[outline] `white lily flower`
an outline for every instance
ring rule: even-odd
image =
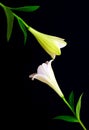
[[[43,48],[50,56],[54,59],[56,55],[61,55],[61,50],[60,49],[66,46],[67,43],[64,41],[64,39],[58,37],[45,34],[40,32],[36,30],[31,27],[30,26],[28,30],[32,33]]]
[[[37,68],[37,73],[32,74],[28,77],[31,78],[32,78],[32,80],[36,79],[44,83],[45,83],[51,87],[59,96],[63,98],[64,96],[60,88],[61,87],[59,87],[54,74],[51,64],[53,60],[48,61],[50,62],[46,61],[48,62],[44,63]]]

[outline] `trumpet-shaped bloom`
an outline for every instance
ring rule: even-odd
[[[36,30],[31,27],[29,27],[29,31],[34,35],[37,40],[46,52],[54,59],[56,55],[61,55],[61,50],[59,49],[65,47],[67,43],[64,41],[64,39],[58,37],[45,34],[40,32]]]
[[[31,78],[32,78],[32,80],[36,79],[44,83],[45,83],[51,87],[60,97],[64,97],[64,96],[60,88],[61,87],[59,87],[54,74],[51,64],[53,60],[48,61],[50,62],[46,61],[48,62],[44,63],[37,68],[37,73],[32,74],[28,77]]]

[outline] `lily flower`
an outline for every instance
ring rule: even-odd
[[[61,50],[60,49],[66,46],[67,43],[64,41],[64,39],[54,36],[53,36],[46,34],[40,32],[36,30],[31,27],[30,26],[28,30],[32,33],[43,48],[50,56],[54,59],[56,55],[61,55]]]
[[[42,82],[47,84],[48,85],[62,98],[64,97],[64,96],[60,88],[61,87],[59,87],[54,74],[51,64],[53,60],[48,61],[50,62],[46,61],[48,62],[41,64],[43,65],[39,65],[37,69],[37,73],[32,74],[28,77],[31,78],[32,78],[32,80],[36,79]]]

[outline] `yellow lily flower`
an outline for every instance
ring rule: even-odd
[[[45,34],[40,32],[36,30],[31,27],[30,26],[28,30],[32,33],[43,48],[50,56],[54,59],[56,55],[61,55],[61,50],[60,49],[66,46],[67,43],[64,41],[64,39],[58,37]]]
[[[51,64],[53,60],[48,61],[50,62],[46,61],[48,62],[41,64],[43,65],[38,66],[37,71],[37,73],[32,74],[28,77],[31,78],[32,78],[32,80],[36,79],[42,82],[47,84],[48,85],[62,98],[64,97],[64,96],[60,88],[61,87],[59,87],[54,74]]]

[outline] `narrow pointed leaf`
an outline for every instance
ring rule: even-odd
[[[7,20],[7,40],[8,42],[11,36],[13,27],[14,17],[12,11],[7,7],[2,4],[1,5],[3,8],[5,12]]]
[[[14,10],[26,12],[32,12],[37,10],[37,8],[38,10],[40,6],[26,6],[22,7],[12,8],[9,9]]]
[[[27,31],[25,26],[22,22],[22,21],[18,19],[18,22],[21,29],[24,35],[24,46],[26,44],[27,38]]]
[[[78,100],[76,107],[76,115],[78,119],[80,119],[80,115],[81,105],[81,101],[83,94],[81,94]]]
[[[78,122],[78,121],[75,117],[66,115],[62,115],[64,116],[58,116],[54,117],[54,119],[58,119],[63,120],[69,122]]]
[[[74,111],[74,92],[72,91],[69,96],[69,103]]]

